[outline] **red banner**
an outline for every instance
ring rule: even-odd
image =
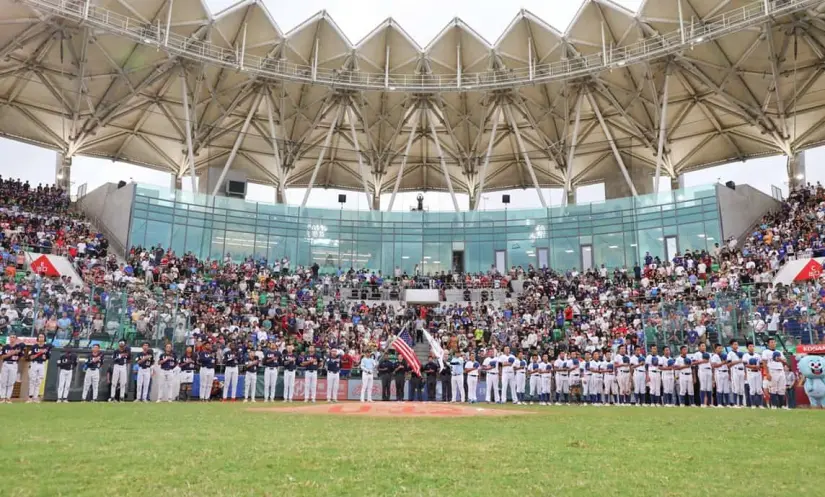
[[[31,266],[32,271],[40,275],[50,277],[57,277],[61,275],[55,268],[51,262],[46,255],[42,255],[34,261],[32,261]]]
[[[796,353],[803,354],[825,355],[825,344],[815,344],[807,345],[801,344],[796,346]]]

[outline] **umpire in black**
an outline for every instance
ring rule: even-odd
[[[452,398],[451,390],[452,372],[449,364],[445,362],[439,373],[441,379],[442,391],[442,402],[450,402]]]
[[[423,371],[426,375],[426,383],[427,401],[435,401],[436,393],[436,387],[438,379],[439,368],[438,365],[432,356],[430,356],[430,360],[424,366]]]
[[[394,367],[394,362],[386,355],[382,357],[382,358],[378,366],[379,379],[381,383],[382,393],[382,401],[390,401],[392,374]]]
[[[403,358],[399,357],[393,365],[393,373],[396,389],[396,401],[403,402],[404,396],[405,377],[409,368]]]

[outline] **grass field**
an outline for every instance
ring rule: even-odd
[[[0,495],[19,496],[290,496],[578,496],[777,496],[822,495],[825,482],[825,412],[565,407],[530,408],[538,414],[510,417],[435,419],[342,417],[247,411],[245,404],[64,404],[0,405],[0,423],[3,433],[0,444]]]

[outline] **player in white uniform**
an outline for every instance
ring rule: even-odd
[[[747,342],[747,352],[743,355],[742,360],[746,368],[746,378],[750,396],[751,408],[763,407],[762,402],[763,393],[762,382],[762,373],[761,356],[755,353],[753,342]]]
[[[552,380],[553,366],[546,354],[542,356],[542,361],[540,370],[541,384],[541,399],[543,399],[540,405],[549,405],[552,403],[551,399],[552,385],[551,386]]]
[[[585,352],[584,359],[581,364],[582,386],[582,403],[585,405],[589,405],[593,404],[593,395],[591,391],[593,374],[591,370],[591,364],[593,361],[592,356],[590,352]]]
[[[785,400],[785,395],[787,387],[784,367],[787,363],[782,353],[776,350],[776,338],[769,338],[767,346],[768,348],[762,352],[762,363],[766,371],[766,380],[768,380],[771,408],[778,408],[788,409]]]
[[[646,362],[646,356],[643,355],[640,347],[638,354],[630,357],[630,364],[632,371],[633,388],[636,406],[642,406],[645,402],[645,393],[647,381]]]
[[[674,366],[677,377],[679,391],[679,395],[681,399],[681,405],[685,407],[689,407],[689,400],[693,395],[693,386],[694,384],[692,368],[692,359],[687,354],[687,346],[680,346],[680,355],[676,360]]]
[[[662,380],[662,388],[664,400],[664,405],[667,407],[671,407],[675,406],[675,383],[676,379],[675,360],[671,355],[670,347],[663,347],[663,355],[660,366]]]
[[[569,376],[570,400],[573,401],[573,392],[578,392],[578,395],[581,395],[581,361],[578,357],[578,352],[571,352],[571,357],[566,362],[568,370]],[[578,402],[581,402],[582,398],[578,398]]]
[[[567,362],[566,353],[562,351],[554,362],[553,367],[555,375],[555,404],[560,406],[562,400],[566,403],[568,403],[569,397],[569,371],[566,366]]]
[[[697,367],[697,371],[700,393],[700,407],[705,408],[711,406],[713,385],[713,374],[712,367],[710,362],[711,356],[706,349],[706,345],[704,342],[699,344],[699,350],[692,355],[692,359],[693,365]]]
[[[493,349],[489,349],[487,353],[489,355],[482,361],[482,371],[486,372],[486,381],[485,402],[489,403],[494,399],[496,403],[500,403],[500,395],[498,387],[498,381],[499,377],[498,370],[498,362]],[[492,391],[495,395],[490,395]]]
[[[716,397],[717,407],[727,407],[730,393],[731,382],[729,369],[727,361],[727,355],[723,350],[721,344],[714,344],[714,353],[711,357],[711,365],[713,369],[716,386]]]
[[[467,400],[464,389],[464,370],[466,362],[460,354],[457,354],[450,360],[451,378],[452,402],[463,402]]]
[[[593,405],[602,405],[602,399],[604,380],[603,360],[602,359],[599,351],[594,351],[590,369],[591,373],[590,384],[590,389]]]
[[[623,345],[618,347],[618,351],[614,359],[614,366],[616,370],[616,377],[618,386],[619,402],[620,405],[629,405],[630,403],[631,386],[630,367],[630,358],[626,354],[626,347]]]
[[[661,397],[662,375],[660,365],[662,363],[662,359],[658,354],[658,350],[656,345],[650,345],[650,353],[646,356],[645,360],[647,367],[648,384],[650,395],[650,404],[657,407],[661,405]]]
[[[619,402],[616,398],[619,392],[615,373],[616,368],[612,357],[612,353],[609,351],[605,353],[605,357],[601,364],[601,368],[604,372],[604,388],[603,403],[613,405],[614,401]]]
[[[745,366],[742,360],[744,355],[744,351],[740,350],[738,342],[735,339],[730,341],[731,350],[727,355],[728,366],[731,372],[731,391],[733,394],[732,405],[737,408],[742,408],[746,406],[745,391]]]
[[[541,402],[541,396],[540,388],[541,384],[540,371],[541,363],[540,365],[538,354],[533,354],[531,360],[527,368],[527,374],[529,377],[530,405],[531,405],[535,402]]]
[[[464,365],[464,372],[467,377],[467,399],[469,403],[474,404],[477,402],[477,389],[479,370],[481,366],[476,360],[475,354],[471,353],[468,360]]]
[[[515,384],[517,399],[517,404],[525,404],[525,397],[526,375],[527,362],[524,358],[524,354],[520,351],[517,356],[516,364],[514,364],[515,374]]]
[[[518,400],[518,396],[516,395],[515,380],[515,373],[514,366],[517,358],[512,354],[509,346],[505,346],[502,354],[498,360],[501,367],[501,402],[506,404],[508,388],[510,390],[511,398],[514,405]]]

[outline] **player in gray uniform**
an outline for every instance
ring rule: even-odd
[[[651,405],[656,406],[661,406],[662,378],[662,373],[660,367],[662,359],[658,354],[658,350],[656,345],[651,345],[649,353],[645,359],[647,370],[648,383],[650,395]]]
[[[713,369],[716,386],[716,408],[727,407],[730,394],[731,380],[727,359],[727,355],[723,350],[721,344],[714,344],[714,352],[711,357],[711,366]]]

